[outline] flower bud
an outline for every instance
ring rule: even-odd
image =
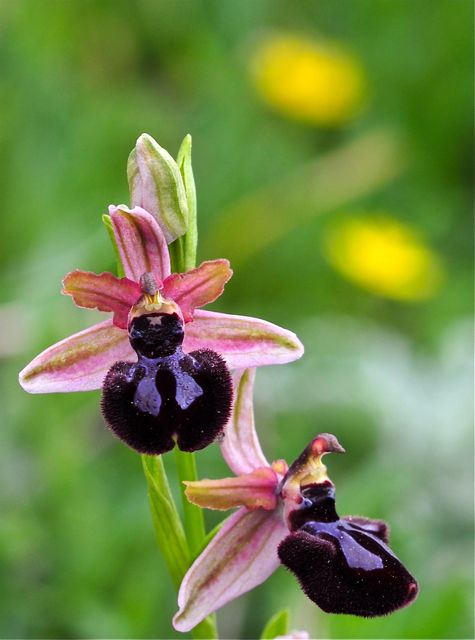
[[[138,139],[129,157],[127,170],[132,206],[140,206],[153,215],[157,220],[169,244],[186,233],[188,226],[188,209],[187,198],[182,176],[176,162],[168,152],[164,149],[148,134],[142,134]]]

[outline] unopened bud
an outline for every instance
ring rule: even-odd
[[[138,138],[135,148],[129,156],[127,170],[132,206],[141,206],[155,217],[160,225],[169,244],[186,233],[188,226],[188,204],[182,176],[176,162],[170,154],[164,149],[148,134],[143,134]]]

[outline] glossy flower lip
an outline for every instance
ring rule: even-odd
[[[279,544],[278,555],[283,564],[294,573],[306,595],[325,612],[370,617],[386,615],[411,603],[419,593],[417,583],[385,543],[363,525],[353,526],[344,518],[333,523],[322,523],[310,522],[288,536]],[[372,526],[372,521],[367,520],[368,526]]]
[[[412,228],[401,223],[387,214],[364,214],[360,216],[349,217],[334,224],[327,232],[325,243],[326,255],[331,265],[346,278],[364,288],[378,295],[402,301],[417,301],[433,297],[439,289],[443,278],[443,268],[440,260],[433,250],[422,240]]]
[[[366,91],[366,82],[364,70],[355,55],[345,52],[339,43],[322,41],[306,35],[284,32],[265,35],[258,43],[253,53],[252,64],[252,72],[256,88],[266,102],[284,115],[310,124],[324,126],[335,126],[344,123],[356,115],[364,102]]]
[[[133,320],[129,333],[130,341],[138,357],[137,363],[118,362],[111,367],[104,380],[101,401],[102,414],[108,426],[116,436],[137,452],[152,455],[162,455],[176,446],[183,451],[197,451],[209,445],[222,434],[230,414],[232,403],[232,383],[231,376],[222,358],[214,351],[204,350],[184,354],[180,344],[183,339],[183,324],[175,313],[162,316],[139,316]],[[155,348],[159,350],[160,356],[155,355]]]
[[[317,436],[290,467],[282,459],[270,465],[261,449],[255,429],[252,400],[255,370],[234,372],[234,405],[221,447],[224,458],[237,477],[220,480],[204,480],[185,483],[188,500],[202,507],[217,509],[240,507],[225,523],[187,572],[180,588],[178,600],[179,610],[173,620],[174,628],[186,633],[213,611],[265,581],[281,562],[294,572],[306,594],[325,611],[366,616],[383,615],[412,602],[417,594],[417,583],[387,546],[388,530],[384,522],[354,516],[339,518],[334,506],[334,487],[328,477],[322,457],[329,452],[345,452],[334,436],[324,433]],[[367,585],[372,601],[366,604],[364,594]],[[319,571],[323,582],[319,587]]]
[[[63,281],[63,293],[70,295],[77,306],[113,313],[112,318],[62,340],[41,353],[20,372],[19,379],[21,386],[30,393],[85,391],[100,388],[108,370],[117,361],[134,362],[137,356],[129,344],[126,328],[129,310],[142,295],[140,279],[144,273],[153,273],[163,298],[171,300],[180,311],[186,323],[183,348],[186,353],[203,349],[210,349],[220,354],[230,369],[286,363],[299,358],[303,353],[303,346],[295,334],[274,324],[255,318],[207,311],[198,309],[219,297],[232,274],[228,261],[223,259],[208,261],[183,274],[170,274],[170,258],[166,239],[154,217],[138,206],[132,209],[122,205],[109,208],[113,232],[125,274],[125,278],[118,278],[109,273],[97,274],[78,270],[70,272]]]

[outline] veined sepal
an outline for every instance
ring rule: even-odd
[[[242,508],[228,518],[209,544],[190,567],[181,585],[178,598],[179,610],[173,620],[173,625],[178,631],[185,632],[190,630],[208,615],[222,606],[265,581],[279,566],[276,548],[288,532],[279,509],[268,511],[261,509],[250,511],[246,508]]]
[[[290,614],[289,609],[282,609],[276,613],[269,619],[264,628],[261,635],[260,640],[273,640],[277,637],[286,635],[289,630],[289,622]]]

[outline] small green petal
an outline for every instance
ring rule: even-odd
[[[180,270],[185,271],[193,268],[196,262],[197,242],[198,238],[197,225],[197,204],[195,183],[192,168],[192,139],[189,133],[184,139],[179,150],[177,158],[177,162],[183,181],[185,189],[188,208],[188,227],[185,235],[177,239],[170,248],[171,254],[176,256],[180,263]]]

